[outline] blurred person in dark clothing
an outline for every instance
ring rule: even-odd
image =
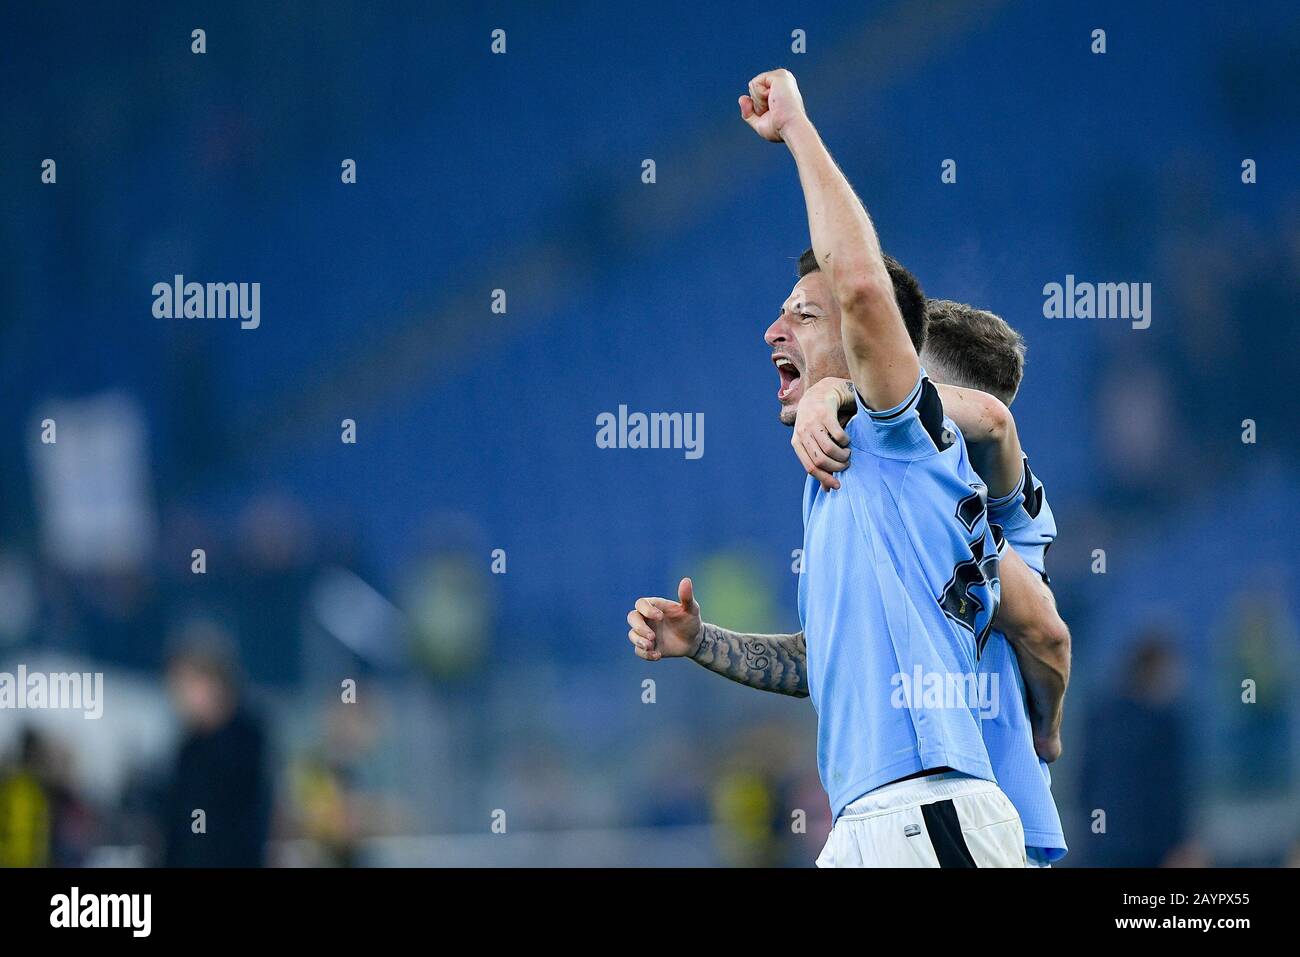
[[[1142,636],[1134,647],[1118,693],[1107,695],[1093,705],[1088,716],[1082,775],[1083,796],[1093,831],[1087,844],[1089,865],[1143,867],[1172,866],[1189,858],[1190,779],[1189,728],[1178,702],[1182,681],[1182,666],[1174,647],[1164,633],[1153,629]],[[1100,833],[1097,811],[1104,812],[1105,831]]]
[[[167,676],[168,688],[185,729],[162,801],[163,865],[170,867],[257,867],[265,864],[270,812],[270,784],[266,763],[266,738],[262,723],[241,701],[238,666],[227,634],[211,625],[193,626],[168,661]]]

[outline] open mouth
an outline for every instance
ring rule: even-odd
[[[775,356],[773,360],[779,373],[781,382],[777,398],[782,401],[790,397],[796,388],[796,384],[801,377],[801,373],[794,363],[784,356]]]

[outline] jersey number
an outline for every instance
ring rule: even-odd
[[[972,495],[962,499],[958,504],[956,515],[974,536],[968,541],[971,557],[957,564],[939,599],[940,607],[948,617],[972,633],[975,639],[977,660],[981,656],[997,610],[998,596],[993,586],[998,580],[999,559],[996,550],[991,554],[985,555],[986,529],[985,493],[981,487],[973,490]]]

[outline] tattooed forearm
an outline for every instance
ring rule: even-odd
[[[757,689],[799,697],[808,696],[805,640],[802,632],[783,635],[768,635],[736,633],[705,622],[701,626],[700,644],[692,657],[701,665],[730,679]]]

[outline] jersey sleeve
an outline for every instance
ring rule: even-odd
[[[867,407],[855,386],[857,413],[846,427],[852,446],[879,457],[910,461],[936,454],[950,447],[956,441],[952,429],[945,424],[942,402],[936,389],[922,370],[915,385],[905,400],[891,409],[876,412]]]
[[[988,502],[988,521],[1001,529],[1001,534],[1027,565],[1046,579],[1045,556],[1057,533],[1054,517],[1046,499],[1042,482],[1032,473],[1027,456],[1023,460],[1023,472],[1016,488],[1010,494]]]

